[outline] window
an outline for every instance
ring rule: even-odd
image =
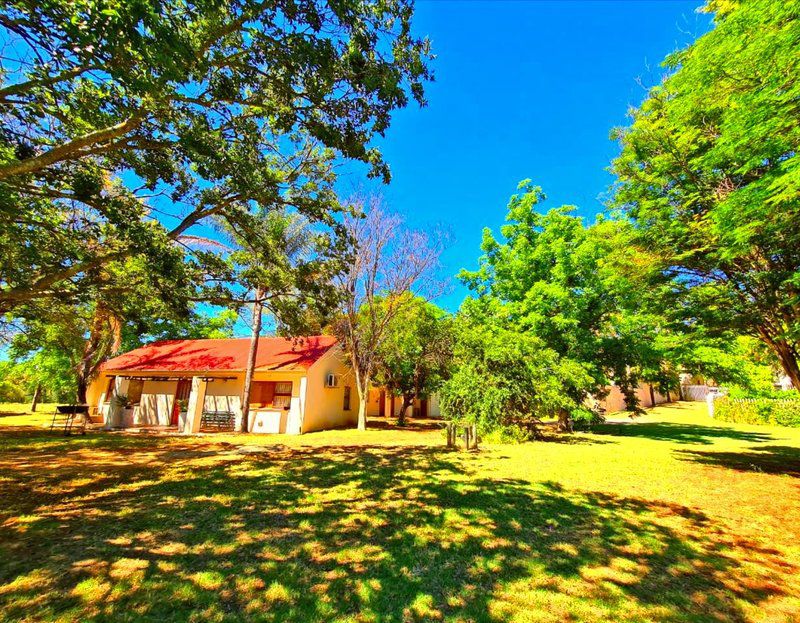
[[[132,406],[140,404],[143,386],[144,381],[140,379],[133,379],[129,381],[128,395],[128,403]]]
[[[270,382],[253,382],[251,386],[250,401],[250,406],[263,407],[269,406],[272,404],[274,393],[274,383]]]
[[[279,382],[275,384],[275,393],[273,403],[273,407],[284,408],[289,408],[291,403],[292,383],[290,382]]]
[[[251,387],[250,402],[250,406],[261,407],[289,408],[291,403],[292,386],[292,382],[273,382],[253,382]]]
[[[345,386],[344,389],[343,410],[348,411],[351,409],[351,386]]]

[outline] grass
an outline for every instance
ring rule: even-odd
[[[635,422],[608,423],[594,432],[523,445],[484,446],[479,453],[447,452],[435,424],[426,421],[400,431],[381,421],[370,431],[331,431],[298,437],[229,435],[188,437],[91,432],[84,437],[67,438],[0,416],[0,621],[515,621],[642,621],[800,621],[800,429],[718,424],[704,415],[704,404],[685,404],[656,408]]]
[[[55,410],[55,403],[50,403],[38,404],[36,412],[30,413],[30,403],[0,403],[0,431],[9,427],[21,426],[38,427],[49,427],[51,423],[53,411]]]

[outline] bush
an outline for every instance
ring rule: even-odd
[[[25,401],[27,397],[23,387],[11,380],[5,379],[0,380],[0,402],[16,403],[20,403]]]
[[[594,426],[605,422],[605,417],[593,410],[588,408],[580,408],[572,411],[571,415],[573,419],[574,430],[579,431],[589,431]]]
[[[727,422],[750,424],[765,424],[795,427],[800,427],[800,399],[795,397],[789,398],[765,398],[741,399],[726,397],[715,399],[714,406],[715,418]]]
[[[726,394],[733,399],[766,399],[793,400],[800,400],[800,393],[796,390],[783,390],[772,387],[757,389],[754,390],[739,386],[731,386]]]

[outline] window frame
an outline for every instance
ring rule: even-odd
[[[251,386],[250,407],[260,409],[281,409],[285,410],[290,408],[294,382],[292,381],[253,381],[253,385]],[[270,396],[269,402],[262,400],[265,394]],[[254,396],[258,396],[259,400],[254,400]],[[257,387],[259,391],[252,391]]]
[[[132,407],[140,405],[142,396],[144,393],[144,385],[145,381],[142,379],[130,379],[129,383],[128,392],[128,404]],[[132,400],[131,395],[131,385],[135,383],[141,385],[138,398],[136,401]]]
[[[273,400],[273,408],[289,409],[291,405],[291,401],[293,386],[293,381],[274,381]],[[279,397],[287,400],[285,404],[277,405],[276,402]],[[284,391],[279,391],[278,386],[280,385],[288,385],[288,390]]]

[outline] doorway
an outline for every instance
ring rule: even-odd
[[[179,379],[177,384],[170,421],[170,425],[174,426],[178,426],[181,410],[181,403],[188,402],[191,391],[191,380],[187,379]]]

